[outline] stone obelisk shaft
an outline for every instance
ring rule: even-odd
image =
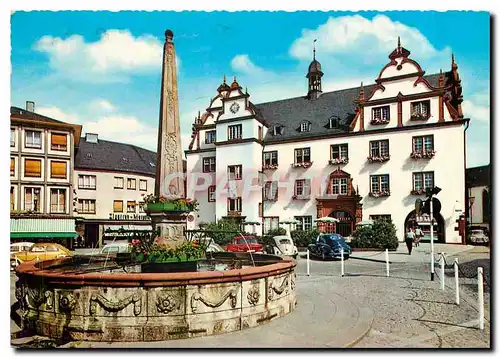
[[[155,195],[161,195],[170,198],[185,198],[183,171],[182,149],[180,133],[180,128],[177,79],[175,50],[173,40],[173,32],[168,29],[165,33],[166,38],[164,46],[161,90],[159,124],[158,133],[157,157],[155,186]]]

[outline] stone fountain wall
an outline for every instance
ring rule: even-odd
[[[54,274],[47,270],[36,271],[24,264],[17,268],[19,279],[16,289],[16,296],[19,306],[17,311],[25,326],[40,335],[71,340],[110,341],[154,341],[187,338],[235,331],[260,325],[290,313],[296,306],[294,261],[287,261],[269,265],[221,272],[156,274],[94,274],[74,275]]]

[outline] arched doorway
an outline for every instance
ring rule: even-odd
[[[430,230],[431,224],[429,215],[424,215],[417,218],[416,215],[415,210],[412,210],[407,216],[404,223],[404,234],[410,228],[414,228],[418,225],[424,234],[423,238],[420,240],[430,242]],[[441,214],[434,214],[434,218],[436,222],[434,224],[434,234],[433,232],[435,242],[445,243],[445,231],[444,220]]]
[[[337,233],[344,237],[347,237],[351,235],[354,229],[355,219],[354,215],[348,211],[344,210],[339,210],[337,211],[332,211],[329,216],[339,220],[336,224],[336,233]]]

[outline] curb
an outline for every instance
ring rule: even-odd
[[[374,319],[374,315],[372,310],[362,307],[364,308],[358,308],[359,314],[360,312],[360,317],[366,317],[367,315],[371,318],[368,319],[369,321],[367,328],[364,328],[357,338],[356,338],[350,342],[344,345],[343,348],[351,348],[362,340],[371,330],[373,323]],[[367,318],[363,319],[364,323],[368,320],[365,319]],[[354,330],[358,329],[358,327],[355,327]],[[357,326],[359,325],[361,324],[357,324]]]

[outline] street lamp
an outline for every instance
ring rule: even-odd
[[[436,187],[426,189],[426,195],[430,203],[430,213],[431,221],[430,226],[431,254],[431,281],[434,281],[434,227],[434,223],[433,202],[433,195],[437,195],[441,190],[440,188],[436,186]]]

